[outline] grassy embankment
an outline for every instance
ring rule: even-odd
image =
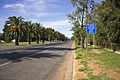
[[[95,55],[94,53],[93,55],[92,46],[88,46],[88,54],[86,54],[86,49],[79,49],[81,48],[77,45],[76,44],[76,49],[75,53],[77,54],[76,59],[80,60],[79,61],[80,66],[81,64],[85,66],[83,68],[79,68],[78,71],[81,72],[85,72],[83,73],[87,74],[87,78],[81,79],[77,79],[80,80],[115,80],[111,77],[107,77],[110,75],[107,76],[107,70],[112,70],[112,71],[117,73],[120,74],[120,54],[115,53],[99,47],[97,46],[96,46],[94,51]],[[94,74],[94,70],[95,72],[94,68],[90,68],[90,63],[92,66],[96,65],[100,65],[98,66],[102,68],[99,74],[95,75]]]
[[[0,42],[0,46],[15,46],[15,43],[13,42],[8,43],[2,42]],[[19,46],[28,46],[29,45],[28,42],[19,42]],[[44,43],[41,42],[38,44],[35,43],[37,42],[31,42],[31,45],[39,45]],[[47,40],[44,44],[47,44],[51,42],[48,41]]]

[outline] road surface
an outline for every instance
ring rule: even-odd
[[[72,42],[65,42],[61,43],[57,43],[42,45],[31,46],[25,47],[9,47],[7,48],[0,46],[0,80],[52,80],[54,77],[58,69],[62,62],[64,62],[66,54],[71,54],[71,53],[73,49],[71,48]]]

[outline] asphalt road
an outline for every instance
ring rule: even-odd
[[[72,42],[65,42],[63,43],[56,43],[44,45],[31,46],[25,47],[7,47],[9,48],[0,47],[0,80],[52,80],[57,71],[60,65],[65,59],[66,54],[71,54],[71,53],[73,49],[71,48]]]

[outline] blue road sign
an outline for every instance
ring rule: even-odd
[[[96,32],[96,25],[86,25],[86,33],[91,33],[95,34]]]

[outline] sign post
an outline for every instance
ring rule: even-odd
[[[95,34],[93,34],[93,54],[94,56],[94,52],[95,44]]]
[[[95,37],[96,29],[96,25],[86,25],[86,27],[87,39],[88,40],[88,34],[93,34],[93,55],[94,53],[95,41]],[[88,47],[86,47],[86,53],[88,53]],[[88,42],[89,41],[87,41],[87,42]]]

